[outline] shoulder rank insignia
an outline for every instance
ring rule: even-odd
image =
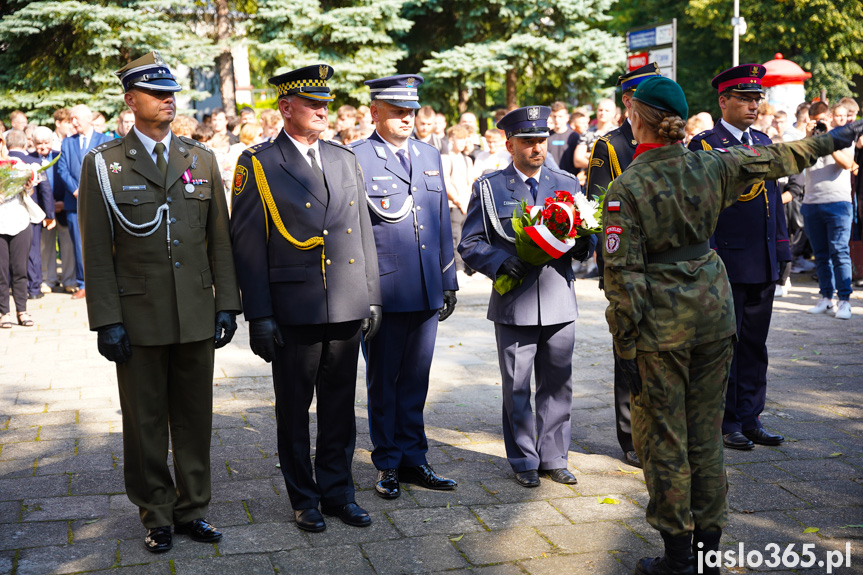
[[[246,167],[239,165],[236,168],[233,180],[233,191],[234,195],[240,195],[242,192],[248,179],[248,171]]]

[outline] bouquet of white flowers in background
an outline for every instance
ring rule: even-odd
[[[56,158],[48,164],[43,166],[27,163],[18,158],[14,158],[0,161],[0,203],[7,201],[20,194],[28,195],[30,190],[39,180],[39,174],[54,165],[60,157],[59,153]]]

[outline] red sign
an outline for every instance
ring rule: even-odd
[[[645,52],[643,53],[639,53],[628,56],[628,71],[632,71],[648,64],[649,53]]]

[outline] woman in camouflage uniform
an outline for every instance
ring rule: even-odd
[[[863,131],[863,121],[849,126],[847,130],[791,143],[693,152],[681,145],[688,108],[682,89],[670,79],[655,77],[642,82],[633,96],[632,121],[634,137],[640,142],[632,163],[610,186],[604,206],[605,248],[605,293],[610,303],[606,313],[621,368],[632,392],[632,424],[635,447],[643,467],[650,498],[646,513],[648,523],[660,532],[665,545],[664,557],[640,559],[636,569],[639,574],[695,574],[695,554],[717,549],[727,514],[721,423],[735,327],[733,303],[725,266],[708,244],[720,213],[755,183],[797,173],[834,149]],[[703,571],[718,573],[718,567]]]

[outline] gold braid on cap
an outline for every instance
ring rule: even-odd
[[[253,156],[252,161],[256,180],[260,194],[272,219],[274,224],[281,235],[292,245],[298,249],[306,251],[314,248],[318,246],[322,246],[321,259],[321,266],[324,289],[326,289],[325,256],[324,238],[320,236],[312,237],[304,241],[297,240],[287,231],[281,218],[267,182],[263,168],[259,160]]]

